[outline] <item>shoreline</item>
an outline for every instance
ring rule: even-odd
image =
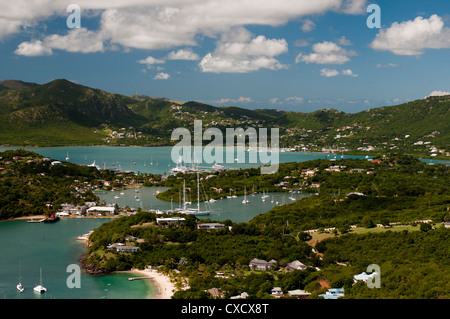
[[[107,216],[97,216],[91,215],[89,216],[81,216],[83,217],[75,216],[61,217],[61,219],[113,219],[121,217],[121,215]],[[41,219],[47,217],[44,215],[26,215],[28,216],[23,216],[0,220],[0,222],[9,221],[22,220]]]
[[[156,294],[151,293],[147,294],[146,299],[171,299],[175,291],[175,285],[170,281],[170,277],[168,275],[164,275],[160,273],[155,270],[141,270],[132,268],[133,269],[125,273],[136,274],[142,276],[151,278],[152,283],[157,287],[158,291]]]

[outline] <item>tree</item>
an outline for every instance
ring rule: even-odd
[[[300,232],[298,235],[299,240],[304,241],[308,241],[313,237],[308,233],[304,232]]]
[[[363,217],[361,223],[363,227],[367,228],[371,228],[375,227],[375,225],[371,218],[369,218],[371,217],[366,215],[366,216]]]
[[[431,224],[427,223],[421,223],[419,229],[420,227],[420,231],[426,232],[432,229],[432,228]]]

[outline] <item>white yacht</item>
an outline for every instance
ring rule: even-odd
[[[181,208],[176,209],[170,212],[179,213],[180,213],[188,215],[201,216],[205,216],[210,214],[210,211],[205,210],[205,211],[200,210],[200,188],[199,177],[199,173],[197,173],[197,209],[191,208],[187,208],[188,203],[185,198],[185,181],[183,181],[183,207]]]
[[[43,293],[47,291],[47,290],[42,284],[42,269],[40,269],[40,284],[35,286],[34,289],[33,287],[34,292],[39,293]]]

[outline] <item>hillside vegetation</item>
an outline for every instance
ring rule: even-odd
[[[182,103],[165,98],[156,98],[143,95],[126,96],[80,85],[61,79],[41,85],[14,80],[0,81],[0,144],[45,146],[66,145],[172,145],[176,142],[170,140],[171,134],[175,128],[184,127],[193,130],[193,120],[203,120],[203,128],[216,127],[222,130],[227,127],[280,128],[281,146],[316,151],[324,149],[332,149],[337,151],[381,154],[393,150],[421,156],[430,156],[432,152],[444,158],[450,143],[449,120],[450,96],[432,97],[394,106],[376,108],[351,114],[331,109],[325,109],[309,113],[291,112],[269,109],[261,109],[251,110],[234,106],[218,107],[193,101]]]

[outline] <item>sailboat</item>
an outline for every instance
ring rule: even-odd
[[[20,271],[19,269],[19,276],[18,283],[16,287],[17,287],[17,289],[20,293],[24,291],[24,288],[21,282],[21,278]]]
[[[249,201],[246,196],[246,187],[244,190],[244,198],[242,202],[244,204],[248,204],[249,202]]]
[[[66,159],[67,162],[70,158],[69,157],[68,150],[67,153],[65,160]]]
[[[264,201],[266,201],[264,200],[270,196],[268,195],[266,195],[264,189],[263,192],[263,196],[261,197],[263,202]]]
[[[201,211],[200,208],[200,187],[199,178],[199,174],[197,171],[197,209],[189,208],[187,208],[187,204],[185,194],[185,181],[183,181],[183,207],[181,208],[177,208],[171,212],[185,214],[189,215],[200,216],[210,215],[210,211]]]
[[[40,284],[36,286],[33,288],[34,292],[39,293],[43,293],[47,291],[47,290],[44,286],[43,288],[42,281],[42,270],[40,267]]]

